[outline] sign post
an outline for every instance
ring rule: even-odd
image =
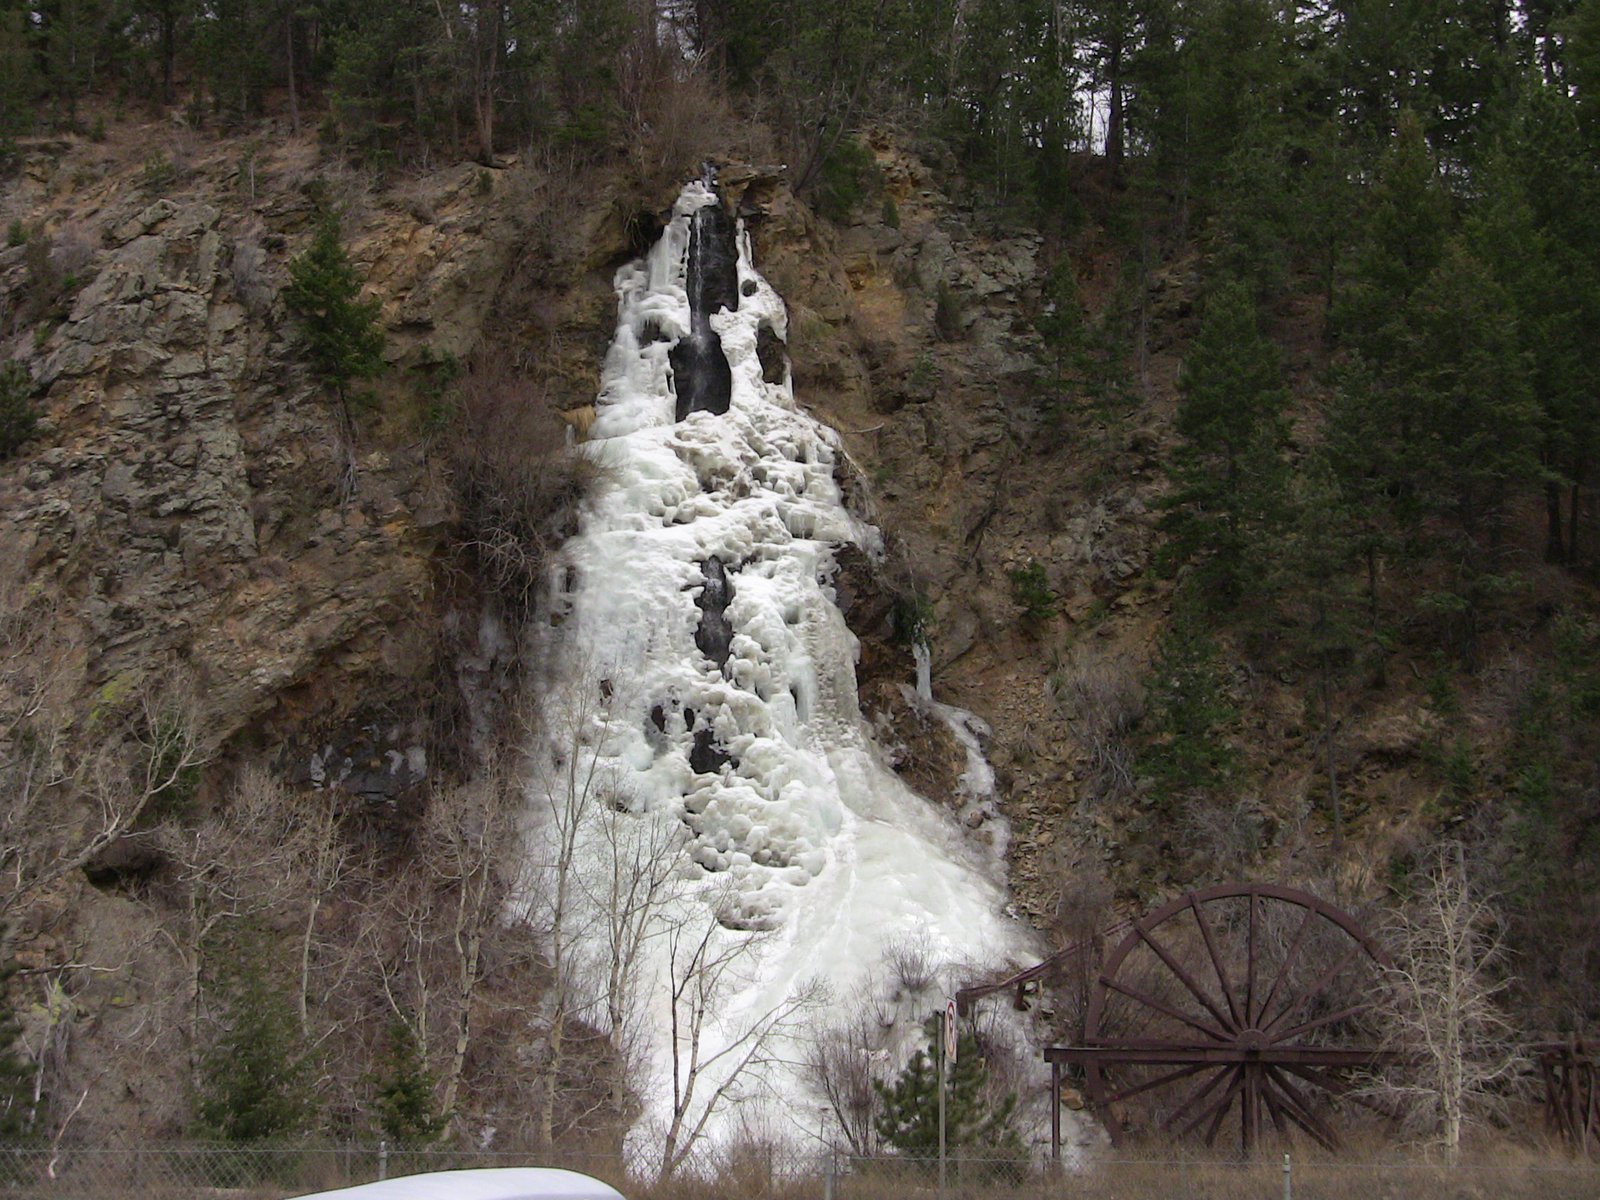
[[[957,1018],[957,1006],[954,999],[948,999],[943,1016],[943,1044],[939,1055],[938,1086],[939,1152],[939,1200],[944,1200],[946,1191],[946,1080],[948,1065],[956,1062],[958,1041]]]

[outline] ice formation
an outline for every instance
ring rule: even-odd
[[[546,872],[532,887],[551,895],[553,870],[564,861],[577,884],[566,906],[596,993],[624,980],[606,1008],[612,1023],[629,1020],[645,1114],[640,1129],[660,1133],[682,1107],[694,997],[702,1005],[697,1088],[685,1114],[692,1125],[715,1090],[743,1065],[704,1128],[711,1141],[794,1119],[791,1136],[817,1136],[819,1116],[796,1066],[817,1014],[787,1007],[802,993],[843,1004],[881,973],[886,949],[914,938],[941,961],[982,966],[1026,959],[1033,948],[1004,910],[1003,865],[995,849],[971,846],[948,814],[910,791],[889,768],[858,708],[854,668],[858,647],[833,599],[834,550],[849,542],[878,554],[881,535],[847,511],[834,475],[843,454],[836,435],[797,408],[786,372],[763,371],[756,343],[787,338],[785,304],[752,266],[748,233],[730,222],[707,184],[685,188],[661,239],[648,256],[617,271],[619,318],[585,448],[600,476],[555,570],[547,660],[559,664],[547,707],[546,783],[532,785],[530,853]],[[710,334],[719,340],[729,379],[725,402],[684,405],[706,388],[682,376],[686,359],[706,360]],[[737,259],[698,268],[699,240],[720,235],[737,245]],[[978,754],[970,771],[969,800],[991,791]],[[719,307],[695,320],[690,293],[716,294]],[[677,1090],[674,1085],[673,986],[678,992]],[[972,727],[945,716],[974,753]],[[646,858],[671,855],[661,881]],[[683,988],[690,961],[709,975]],[[751,1031],[782,1017],[758,1047]],[[618,907],[633,904],[634,925],[619,919]],[[606,969],[627,956],[627,972]]]

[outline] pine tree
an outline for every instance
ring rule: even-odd
[[[1249,597],[1262,583],[1261,552],[1281,521],[1286,474],[1283,461],[1285,392],[1277,348],[1257,330],[1255,306],[1243,283],[1229,282],[1216,288],[1206,302],[1202,326],[1181,371],[1177,428],[1186,440],[1174,457],[1171,473],[1178,489],[1167,501],[1169,514],[1165,524],[1173,538],[1166,557],[1180,561],[1196,558],[1205,599],[1226,607]]]
[[[269,983],[264,964],[248,951],[236,965],[228,985],[224,1031],[202,1060],[198,1118],[207,1132],[231,1142],[257,1142],[303,1131],[313,1113],[309,1069],[297,1016],[289,999]]]
[[[0,463],[10,457],[33,435],[38,423],[38,415],[33,402],[34,382],[26,367],[17,361],[0,366]]]
[[[14,152],[14,139],[30,130],[33,126],[36,89],[34,61],[27,44],[25,12],[9,8],[0,12],[0,164]]]
[[[21,1029],[14,1010],[11,985],[16,966],[9,959],[8,929],[0,923],[0,1143],[13,1140],[25,1134],[28,1128],[30,1113],[27,1064],[17,1055],[16,1049],[21,1037]]]
[[[1536,449],[1539,415],[1528,380],[1528,352],[1518,332],[1514,304],[1480,261],[1459,241],[1454,241],[1411,301],[1400,364],[1404,374],[1400,397],[1414,419],[1405,449],[1407,474],[1414,482],[1423,512],[1437,520],[1430,531],[1453,577],[1429,598],[1429,607],[1444,616],[1456,649],[1470,662],[1474,654],[1484,606],[1516,583],[1506,569],[1505,531],[1512,503],[1539,475]]]
[[[1148,715],[1144,724],[1149,740],[1138,756],[1137,772],[1153,780],[1156,800],[1168,804],[1182,799],[1206,797],[1218,791],[1234,768],[1237,754],[1222,735],[1236,714],[1227,697],[1224,677],[1218,665],[1216,646],[1205,633],[1208,624],[1180,592],[1172,622],[1162,640],[1149,687]]]
[[[389,1027],[385,1056],[377,1083],[375,1106],[378,1113],[380,1127],[386,1136],[405,1146],[421,1145],[433,1141],[446,1126],[449,1115],[440,1111],[434,1094],[435,1080],[428,1066],[423,1047],[411,1023],[397,1017]]]
[[[1404,111],[1382,161],[1357,232],[1356,243],[1333,322],[1342,343],[1375,366],[1379,386],[1387,383],[1386,372],[1406,335],[1404,306],[1439,261],[1453,226],[1450,198],[1444,189],[1419,117]]]
[[[354,380],[374,377],[382,368],[383,333],[377,324],[378,302],[359,300],[361,282],[341,242],[338,219],[330,213],[321,221],[311,246],[289,264],[290,283],[283,293],[287,306],[300,319],[302,342],[318,375],[344,400],[348,385]]]
[[[1286,646],[1307,678],[1306,716],[1320,731],[1320,755],[1328,792],[1328,809],[1336,849],[1343,843],[1343,802],[1336,744],[1340,685],[1357,658],[1363,637],[1374,635],[1370,620],[1362,620],[1356,580],[1349,569],[1364,547],[1366,532],[1359,507],[1350,503],[1325,455],[1318,453],[1292,483],[1288,535],[1274,565],[1292,625]]]
[[[972,1160],[1012,1160],[1025,1153],[1014,1124],[1016,1096],[1010,1093],[996,1099],[989,1085],[989,1074],[976,1038],[965,1029],[959,1034],[956,1063],[947,1067],[945,1102],[945,1139],[947,1150]],[[939,1149],[939,1068],[929,1052],[942,1053],[942,1015],[936,1013],[923,1025],[928,1047],[919,1049],[892,1085],[873,1082],[883,1107],[873,1123],[884,1142],[911,1159],[934,1159]]]

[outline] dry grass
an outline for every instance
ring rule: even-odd
[[[1290,1185],[1294,1200],[1574,1200],[1600,1195],[1600,1166],[1519,1149],[1474,1159],[1454,1167],[1392,1158],[1345,1161],[1293,1152]],[[944,1200],[1017,1200],[1071,1197],[1075,1200],[1273,1200],[1285,1194],[1282,1155],[1270,1152],[1254,1163],[1188,1157],[1121,1158],[1082,1169],[1032,1169],[1019,1176],[1008,1171],[1009,1164],[949,1163]],[[830,1185],[821,1174],[781,1176],[750,1162],[746,1169],[718,1175],[623,1187],[625,1194],[640,1200],[799,1200],[828,1195]],[[940,1196],[934,1164],[882,1161],[842,1169],[830,1184],[835,1200],[935,1200]]]

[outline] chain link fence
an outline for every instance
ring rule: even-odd
[[[900,1156],[858,1157],[826,1151],[794,1152],[758,1144],[700,1156],[668,1180],[619,1156],[445,1150],[403,1150],[376,1143],[245,1146],[209,1143],[143,1144],[109,1147],[0,1146],[0,1200],[277,1200],[384,1178],[470,1167],[560,1166],[602,1178],[633,1200],[1063,1200],[1434,1200],[1589,1200],[1600,1195],[1600,1165],[1518,1152],[1516,1161],[1477,1161],[1453,1167],[1409,1160],[1371,1161],[1266,1159],[1245,1163],[1200,1159],[1103,1159],[1078,1167],[1057,1167],[1024,1157],[997,1159],[950,1157],[944,1162]]]

